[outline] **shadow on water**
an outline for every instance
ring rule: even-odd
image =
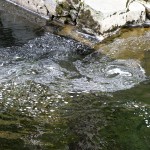
[[[32,24],[28,21],[27,20],[25,21],[22,19],[13,15],[7,14],[0,10],[0,43],[0,48],[5,47],[17,46],[21,46],[21,45],[26,43],[28,41],[38,36],[44,35],[42,30],[40,30],[40,26],[36,25],[37,24]]]
[[[38,28],[34,25],[30,23],[25,24],[26,20],[21,20],[14,16],[1,12],[0,35],[6,39],[0,38],[0,127],[0,149],[45,150],[110,150],[113,148],[116,150],[146,150],[150,149],[150,109],[149,96],[150,85],[148,77],[149,75],[149,50],[144,51],[144,57],[139,60],[131,58],[129,59],[114,59],[98,52],[94,52],[91,48],[80,43],[74,40],[49,33],[42,33],[38,38],[36,32]],[[103,46],[103,49],[111,48],[114,43]],[[142,36],[148,41],[148,32],[145,38],[145,34]],[[116,48],[120,47],[119,38]],[[130,35],[133,41],[138,41]],[[123,40],[128,43],[128,37]]]
[[[12,30],[10,29],[5,30],[3,26],[3,24],[0,18],[0,34],[1,32],[0,37],[0,45],[5,47],[8,46],[8,47],[14,45],[15,43],[15,39],[12,35]]]

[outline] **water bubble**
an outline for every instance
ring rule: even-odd
[[[56,110],[51,109],[50,112],[54,112]]]

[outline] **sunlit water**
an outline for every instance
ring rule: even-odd
[[[146,150],[150,149],[150,101],[149,60],[150,54],[149,50],[150,34],[150,30],[146,30],[141,32],[140,38],[132,34],[136,29],[132,31],[128,31],[128,37],[124,33],[119,37],[109,43],[104,44],[96,51],[74,40],[49,33],[39,33],[39,27],[15,16],[1,12],[0,27],[0,120],[0,149],[23,149],[28,150],[32,149],[49,150],[110,150],[113,146],[115,150]],[[136,50],[141,52],[142,57],[137,58],[131,52],[130,57],[123,57],[122,51],[128,55],[132,46],[132,52]],[[118,52],[115,59],[114,54],[120,50],[120,56]],[[109,51],[108,55],[104,55],[106,51]],[[130,42],[132,39],[132,45]]]

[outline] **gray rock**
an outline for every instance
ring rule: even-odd
[[[80,11],[78,21],[77,19],[77,24],[88,32],[95,33],[102,35],[106,34],[111,31],[115,30],[124,25],[128,22],[143,23],[145,20],[145,9],[143,5],[137,2],[131,2],[131,0],[129,4],[128,0],[106,0],[108,1],[102,0],[84,0],[84,3]]]
[[[105,38],[111,35],[115,32],[121,27],[128,23],[141,24],[146,20],[146,12],[150,19],[150,0],[96,0],[6,0],[9,1],[14,2],[29,10],[30,10],[44,16],[49,16],[49,19],[53,18],[53,19],[61,21],[62,23],[66,23],[75,24],[79,27],[86,31],[86,32],[97,35],[100,37]]]
[[[42,15],[47,16],[56,15],[56,9],[58,4],[64,0],[6,0],[12,2],[13,2],[20,5],[20,6],[24,7],[24,8],[37,13]]]

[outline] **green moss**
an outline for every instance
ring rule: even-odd
[[[56,9],[56,11],[57,15],[62,16],[64,16],[64,12],[68,12],[69,14],[70,9],[70,5],[66,2],[62,2],[64,3],[59,4]]]
[[[62,4],[62,8],[65,10],[70,10],[70,6],[67,2],[63,2]]]
[[[91,15],[91,14],[90,10],[85,10],[87,11],[82,10],[81,13],[79,20],[79,23],[81,27],[85,27],[93,30],[93,32],[100,34],[100,25],[95,21]]]
[[[62,13],[63,10],[61,6],[57,6],[56,11],[57,15],[63,14]]]
[[[74,0],[72,1],[76,4],[79,4],[81,0]]]

